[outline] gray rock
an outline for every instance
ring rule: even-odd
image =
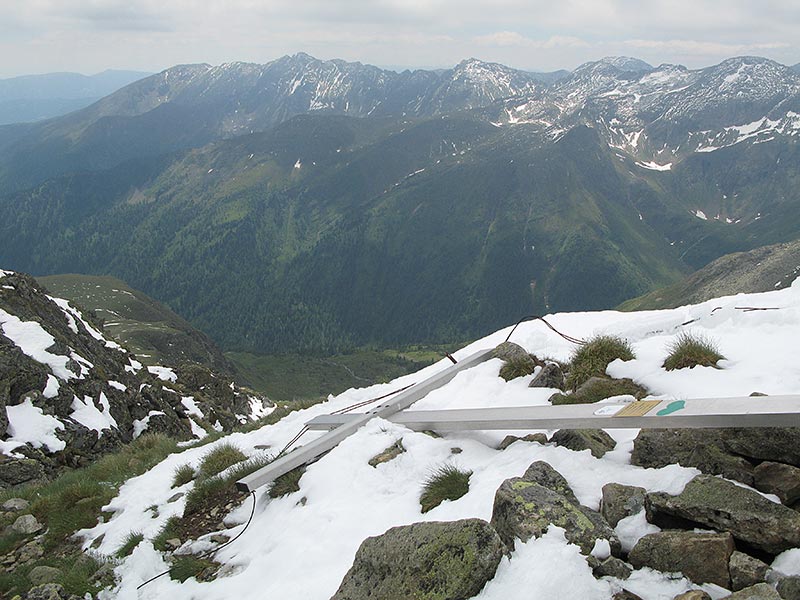
[[[62,572],[60,569],[48,566],[39,565],[33,568],[28,574],[28,578],[33,585],[40,585],[57,582],[62,576]]]
[[[800,427],[786,427],[784,428],[732,428],[722,430],[725,446],[730,452],[756,460],[784,463],[800,467]],[[758,402],[757,397],[753,402]]]
[[[613,556],[610,556],[593,568],[593,574],[597,577],[613,577],[622,580],[628,579],[632,573],[632,567],[620,559]]]
[[[16,554],[16,560],[20,563],[26,563],[41,558],[44,553],[44,549],[41,543],[36,540],[32,540],[21,547]]]
[[[614,554],[619,554],[621,550],[620,543],[613,530],[605,521],[600,514],[579,504],[572,498],[523,477],[508,479],[497,490],[494,501],[491,523],[503,541],[509,549],[513,548],[516,537],[523,541],[543,535],[551,524],[564,528],[567,540],[579,546],[583,554],[589,555],[597,539],[608,539]]]
[[[48,583],[43,585],[39,585],[31,588],[27,593],[24,600],[64,600],[69,597],[62,585],[53,583]]]
[[[676,463],[686,467],[695,467],[708,474],[717,474],[752,485],[753,481],[753,467],[746,459],[731,454],[726,448],[721,430],[717,429],[694,430],[690,429],[667,430],[661,429],[642,429],[634,442],[634,447],[631,457],[631,464],[648,468],[658,468]]]
[[[608,483],[602,489],[601,514],[612,527],[616,527],[621,519],[634,515],[644,509],[645,505],[646,492],[645,488],[634,486],[629,486],[617,483]]]
[[[732,594],[723,598],[722,600],[781,600],[781,597],[777,591],[773,587],[766,583],[760,583],[735,592]]]
[[[754,486],[763,492],[777,495],[784,504],[789,505],[794,504],[800,497],[800,468],[785,464],[765,461],[754,468]]]
[[[710,595],[705,592],[701,590],[691,590],[684,593],[678,595],[673,598],[673,600],[711,600]]]
[[[738,551],[734,551],[729,562],[729,571],[731,578],[731,590],[737,591],[765,581],[770,566],[760,560]]]
[[[168,549],[173,550],[174,550],[180,547],[182,543],[180,539],[178,538],[170,538],[165,541],[165,544]]]
[[[639,399],[647,395],[647,390],[629,378],[617,379],[592,376],[573,392],[568,394],[558,394],[551,396],[550,401],[552,405],[573,404],[583,404],[594,403],[610,397],[622,395],[631,395]]]
[[[574,504],[579,504],[579,503],[573,491],[564,477],[548,463],[543,461],[536,461],[530,465],[521,478],[524,481],[536,483],[546,488],[556,492],[564,496]]]
[[[611,600],[643,600],[642,598],[635,594],[627,590],[623,589],[623,590],[614,594]]]
[[[529,384],[529,388],[550,388],[563,390],[565,383],[565,376],[560,366],[557,363],[547,362]]]
[[[31,535],[36,533],[42,529],[43,527],[33,515],[29,514],[25,514],[18,517],[14,522],[11,527],[14,532],[25,535]]]
[[[800,577],[796,576],[788,576],[780,579],[777,584],[777,591],[783,600],[800,600]]]
[[[405,600],[409,598],[430,598],[467,599],[477,594],[494,575],[504,551],[503,543],[487,522],[477,519],[467,519],[459,521],[419,523],[390,529],[383,535],[366,539],[357,552],[353,565],[344,578],[339,588],[331,600],[360,600],[379,598],[383,600]]]
[[[390,461],[406,451],[402,443],[402,440],[397,440],[396,442],[377,455],[372,458],[368,461],[369,465],[376,468],[379,465]]]
[[[630,562],[635,568],[648,567],[664,572],[679,572],[695,583],[712,583],[730,589],[730,578],[728,568],[729,559],[735,547],[732,536],[727,533],[722,534],[712,533],[697,533],[686,531],[664,531],[646,535],[639,540],[631,551],[628,558]]]
[[[521,346],[512,342],[503,342],[496,347],[493,352],[493,357],[498,358],[504,361],[512,361],[518,359],[524,359],[529,357],[528,352]]]
[[[649,520],[657,520],[660,514],[671,515],[723,531],[728,531],[737,539],[772,554],[776,554],[800,545],[800,514],[791,509],[768,500],[756,492],[736,485],[720,478],[707,475],[699,475],[692,480],[678,496],[672,496],[662,493],[647,494],[647,507]]]
[[[9,512],[14,512],[21,511],[25,510],[29,508],[30,504],[27,500],[20,498],[11,498],[2,503],[2,510]]]
[[[14,487],[19,485],[36,481],[44,478],[44,468],[38,461],[26,458],[20,459],[8,459],[0,461],[0,489]]]
[[[611,436],[601,429],[560,429],[550,438],[550,442],[566,447],[572,450],[579,451],[589,449],[592,455],[598,458],[602,457],[607,451],[614,449],[616,443]]]
[[[544,445],[548,442],[547,436],[543,433],[535,433],[533,434],[529,434],[521,438],[513,435],[507,435],[498,446],[498,450],[504,450],[514,443],[518,441],[537,443]]]
[[[179,492],[174,494],[167,500],[168,504],[176,501],[185,495],[183,492]]]

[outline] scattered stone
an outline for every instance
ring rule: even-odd
[[[521,346],[512,342],[503,342],[496,347],[493,352],[493,357],[498,358],[504,361],[511,361],[517,359],[521,359],[528,358],[529,356],[528,352]]]
[[[219,544],[223,544],[227,542],[230,538],[230,537],[224,534],[212,534],[209,538],[210,541]]]
[[[663,531],[646,535],[639,540],[631,551],[628,558],[630,562],[635,568],[648,567],[664,572],[681,572],[694,583],[712,583],[730,589],[730,578],[728,567],[730,557],[735,548],[732,536],[728,533],[697,533],[686,531]]]
[[[521,441],[538,443],[543,445],[548,442],[547,436],[543,433],[535,433],[533,434],[529,434],[521,438],[513,435],[507,435],[498,446],[498,450],[504,450],[517,441]]]
[[[760,583],[735,592],[732,594],[723,598],[722,600],[781,600],[781,596],[779,594],[773,587],[766,583]]]
[[[69,597],[62,585],[54,583],[48,583],[43,585],[39,585],[31,588],[27,593],[25,600],[65,600]]]
[[[617,444],[610,435],[601,429],[561,429],[554,434],[550,439],[551,442],[575,451],[590,450],[591,454],[597,458],[601,457],[608,451],[612,450]]]
[[[41,543],[37,540],[32,540],[24,545],[17,551],[16,558],[17,562],[24,564],[33,560],[36,560],[42,557],[44,553],[44,549]]]
[[[376,468],[379,465],[390,461],[406,451],[402,443],[402,440],[397,440],[396,442],[377,455],[372,458],[368,462],[369,465]]]
[[[623,589],[623,590],[614,594],[611,600],[643,600],[642,598],[635,594],[627,590]]]
[[[777,584],[777,591],[783,600],[800,600],[800,577],[796,576],[787,576],[780,579]]]
[[[686,467],[696,467],[706,474],[719,475],[751,485],[753,481],[753,467],[746,459],[730,454],[726,449],[721,430],[717,429],[694,430],[690,429],[642,429],[635,440],[631,460],[631,464],[648,468],[658,468],[677,463]]]
[[[790,505],[795,503],[800,497],[800,468],[785,464],[765,461],[754,468],[754,486],[762,492],[776,494],[783,504]]]
[[[25,514],[17,518],[14,522],[11,527],[14,532],[26,535],[31,535],[36,533],[42,529],[43,527],[32,514]]]
[[[674,516],[717,529],[730,532],[735,538],[767,552],[776,555],[788,549],[800,546],[800,514],[791,509],[766,499],[758,493],[717,477],[706,475],[699,475],[689,482],[681,494],[674,496],[662,493],[647,494],[648,520],[653,521],[661,513]]]
[[[674,597],[673,600],[711,600],[711,596],[705,592],[701,590],[691,590]]]
[[[620,559],[613,556],[611,556],[600,562],[597,566],[593,568],[593,573],[597,578],[606,576],[622,580],[628,579],[632,573],[632,567]]]
[[[385,600],[405,600],[409,598],[434,598],[465,599],[477,595],[488,580],[492,579],[505,549],[502,542],[488,523],[479,519],[467,519],[453,522],[430,522],[392,528],[382,535],[366,539],[358,549],[353,565],[344,578],[332,600],[364,600],[370,598]]]
[[[93,549],[95,549],[99,548],[102,543],[104,539],[104,533],[103,533],[93,540],[90,547]]]
[[[459,447],[451,447],[450,452],[451,450],[451,454],[458,455],[456,454],[461,454],[463,451],[463,449]]]
[[[768,572],[770,567],[762,561],[738,551],[734,551],[731,556],[729,563],[729,571],[731,578],[731,590],[737,591],[765,581]]]
[[[750,397],[764,397],[768,396],[768,394],[757,391],[754,391],[749,394]]]
[[[176,501],[185,495],[183,492],[178,492],[170,497],[167,501],[169,503],[175,502]]]
[[[165,544],[168,550],[175,550],[181,546],[181,540],[178,538],[170,538],[165,541]]]
[[[2,505],[2,510],[8,512],[15,512],[27,510],[31,504],[27,500],[20,498],[12,498],[5,501]]]
[[[40,585],[57,582],[62,576],[62,572],[60,569],[48,566],[44,566],[40,565],[33,568],[28,574],[28,578],[33,585]]]
[[[596,403],[601,400],[615,396],[631,395],[639,399],[647,395],[647,390],[629,378],[617,379],[592,376],[573,392],[568,394],[556,394],[549,399],[552,405]]]
[[[514,541],[517,537],[524,542],[534,537],[539,537],[545,533],[551,524],[561,527],[565,530],[565,536],[568,541],[579,546],[584,555],[590,554],[597,540],[604,539],[608,541],[614,554],[620,554],[621,545],[614,531],[605,521],[600,514],[577,503],[574,499],[533,481],[529,481],[524,477],[507,479],[497,490],[494,501],[491,523],[508,548],[514,548]]]
[[[641,487],[624,485],[617,483],[607,483],[602,489],[601,513],[609,524],[614,528],[624,518],[634,515],[645,508],[646,489]]]
[[[266,450],[271,448],[272,446],[269,444],[258,444],[254,446],[254,449],[259,450]]]
[[[547,362],[533,379],[530,383],[528,387],[533,388],[550,388],[563,390],[565,385],[565,377],[561,368],[557,363],[551,362]]]

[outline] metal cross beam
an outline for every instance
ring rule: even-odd
[[[471,409],[404,411],[392,415],[387,419],[416,431],[514,430],[599,428],[608,429],[649,428],[782,427],[800,426],[800,395],[714,398],[680,400],[640,401],[628,404],[602,403],[573,405],[481,408]],[[322,430],[343,426],[360,415],[327,415],[315,418],[306,425],[311,429]]]
[[[492,357],[493,348],[479,351],[423,381],[374,408],[370,412],[348,415],[350,418],[335,426],[325,428],[330,432],[290,453],[236,482],[237,488],[243,491],[250,492],[270,482],[295,468],[311,462],[332,449],[370,420],[376,417],[388,418],[399,411],[403,410],[432,391],[447,384],[460,372],[484,362]]]

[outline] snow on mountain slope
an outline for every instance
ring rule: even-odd
[[[259,492],[253,522],[241,538],[217,553],[215,559],[227,565],[217,580],[202,584],[191,578],[182,584],[162,577],[137,592],[137,585],[168,567],[149,542],[168,517],[182,513],[184,498],[168,501],[177,491],[186,492],[191,483],[176,489],[170,487],[175,468],[186,463],[196,466],[211,446],[192,449],[171,456],[149,472],[126,483],[107,509],[115,514],[110,520],[80,533],[87,549],[95,542],[100,553],[113,553],[130,531],[142,531],[147,539],[115,569],[122,584],[106,593],[106,598],[282,598],[327,599],[335,592],[362,541],[395,525],[476,517],[490,519],[495,491],[504,479],[521,475],[532,462],[543,459],[564,475],[582,504],[597,509],[603,484],[614,481],[677,494],[698,471],[674,465],[654,470],[630,465],[630,453],[635,431],[611,430],[618,446],[602,458],[552,445],[518,442],[503,451],[494,449],[507,432],[452,433],[437,439],[376,418],[309,468],[300,481],[300,491],[275,500]],[[562,332],[585,338],[601,333],[622,335],[632,342],[637,358],[628,362],[614,361],[608,373],[635,378],[663,398],[689,398],[732,395],[797,393],[800,389],[800,365],[796,360],[796,341],[800,333],[800,283],[798,279],[791,287],[775,292],[733,296],[671,310],[630,313],[608,312],[556,314],[547,319]],[[621,587],[617,579],[594,580],[588,565],[555,527],[544,537],[519,545],[510,561],[505,559],[480,598],[563,597],[608,598]],[[413,405],[417,409],[545,404],[553,390],[527,388],[531,376],[506,382],[498,377],[501,361],[494,359],[456,376],[452,382]],[[274,425],[244,434],[233,434],[213,444],[232,443],[252,456],[259,445],[281,448],[311,418],[385,393],[429,376],[450,364],[442,361],[415,374],[381,385],[348,391],[320,405],[294,413]],[[686,330],[711,337],[726,357],[718,369],[699,367],[668,372],[661,367],[669,343]],[[453,503],[447,501],[424,515],[419,512],[420,486],[433,469],[448,463],[473,471],[469,493]],[[537,355],[567,360],[574,347],[537,321],[520,326],[511,339]],[[670,578],[643,568],[625,582],[627,590],[664,600],[696,586],[682,578]],[[454,354],[459,359],[504,341],[509,328],[483,338]],[[392,461],[373,468],[366,461],[400,439],[407,451]],[[251,498],[225,519],[237,534],[251,511]],[[650,531],[644,522],[618,534],[630,542]],[[202,540],[185,545],[198,551],[212,546]],[[713,597],[721,597],[720,588],[705,586]],[[302,438],[306,443],[321,433],[313,432]],[[771,310],[743,311],[742,307],[767,308]]]

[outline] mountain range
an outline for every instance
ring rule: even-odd
[[[679,279],[724,254],[800,238],[798,135],[800,131],[800,73],[762,57],[738,57],[699,71],[616,56],[588,63],[567,74],[533,74],[470,58],[447,70],[395,72],[343,61],[321,61],[300,53],[265,64],[183,65],[138,81],[77,112],[47,122],[0,127],[0,254],[6,267],[41,275],[72,271],[116,276],[162,301],[228,349],[270,352],[291,350],[334,351],[351,346],[437,342],[473,338],[533,311],[602,309]]]

